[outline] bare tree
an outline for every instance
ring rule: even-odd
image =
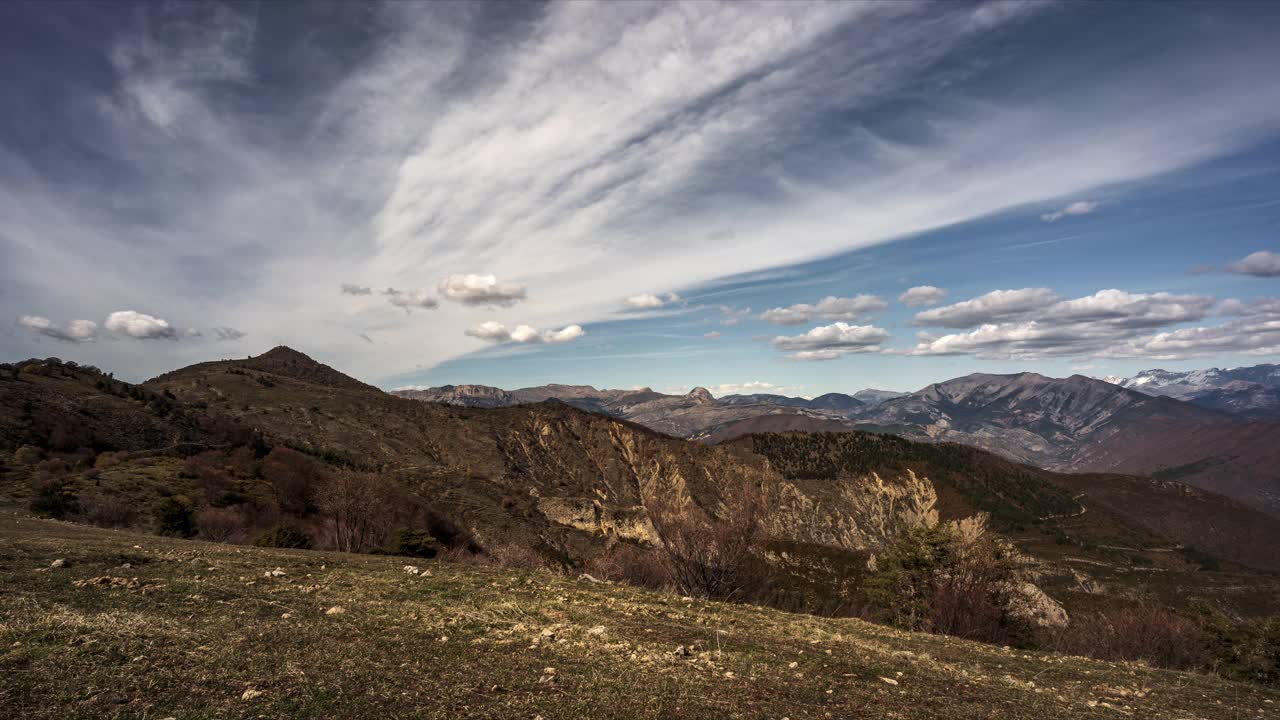
[[[377,477],[350,471],[342,471],[335,474],[320,490],[317,497],[318,504],[332,535],[333,545],[339,551],[356,553],[369,551],[385,540],[395,510],[392,494],[386,484]]]
[[[761,595],[767,583],[767,569],[764,558],[768,504],[762,487],[746,482],[728,484],[723,491],[723,499],[716,513],[709,513],[700,508],[688,497],[657,496],[648,505],[649,514],[661,544],[661,557],[671,580],[679,591],[685,594],[724,599],[749,600]]]

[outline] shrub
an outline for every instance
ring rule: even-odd
[[[1153,666],[1174,669],[1201,669],[1209,666],[1212,645],[1210,636],[1201,623],[1166,608],[1148,604],[1108,608],[1090,613],[1076,613],[1068,626],[1051,634],[1045,643],[1055,651],[1113,661],[1141,661]]]
[[[1030,631],[1027,621],[1016,616],[1013,610],[1013,590],[1017,582],[1016,556],[1011,547],[987,530],[985,514],[954,522],[938,525],[921,525],[906,531],[873,562],[874,570],[867,578],[862,589],[863,606],[873,618],[907,629],[934,632],[997,644],[1024,644]]]
[[[230,542],[242,540],[246,531],[246,524],[242,513],[235,509],[227,507],[206,507],[197,512],[195,518],[195,525],[199,536],[203,539],[215,542]]]
[[[183,537],[190,537],[195,534],[194,517],[194,506],[191,500],[183,495],[175,495],[164,498],[157,506],[155,510],[156,529],[159,534]]]
[[[269,482],[278,505],[281,511],[296,514],[305,514],[315,510],[315,501],[317,490],[329,479],[323,466],[313,459],[297,451],[283,447],[276,447],[271,450],[261,463],[261,473]]]
[[[649,501],[648,508],[650,517],[661,543],[660,557],[667,573],[676,589],[685,595],[746,601],[760,597],[767,592],[768,580],[764,554],[766,535],[764,523],[768,507],[763,490],[758,486],[743,482],[726,488],[719,513],[712,515],[697,507],[689,497],[675,498],[660,496]]]
[[[391,541],[386,550],[388,554],[413,557],[432,558],[436,556],[442,548],[440,544],[428,531],[405,528],[398,528],[393,532]]]
[[[1234,620],[1221,613],[1201,606],[1200,610],[1204,629],[1210,640],[1213,668],[1221,675],[1230,679],[1270,684],[1280,683],[1280,616],[1250,620]]]
[[[334,549],[344,552],[366,552],[385,543],[388,524],[394,516],[395,508],[390,490],[379,478],[350,471],[341,471],[332,477],[319,491],[317,501],[324,515]]]
[[[48,479],[38,482],[34,489],[34,493],[29,503],[29,508],[35,515],[56,519],[62,519],[76,514],[79,510],[79,503],[78,498],[74,490],[67,481],[60,479]]]
[[[261,547],[288,548],[297,549],[310,549],[312,545],[311,536],[301,529],[291,525],[282,524],[274,527],[258,536],[254,541],[254,545]]]
[[[125,498],[119,496],[98,491],[84,496],[80,502],[79,519],[84,522],[101,527],[111,527],[116,528],[133,526],[136,519],[137,514],[133,505]]]
[[[588,561],[583,568],[585,572],[598,579],[627,583],[632,585],[654,589],[665,589],[671,586],[671,580],[659,550],[643,548],[633,544],[620,542]]]

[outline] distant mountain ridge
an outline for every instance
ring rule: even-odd
[[[1238,404],[1255,403],[1280,389],[1259,383],[1277,376],[1277,365],[1248,368],[1177,373],[1151,371],[1129,385],[1077,375],[1057,379],[1031,372],[1005,375],[977,373],[930,385],[910,394],[863,390],[864,399],[836,392],[808,400],[772,394],[730,395],[717,399],[701,387],[686,395],[667,395],[650,390],[598,390],[589,386],[549,385],[509,391],[483,386],[457,386],[393,392],[401,397],[475,407],[500,407],[556,399],[582,409],[628,420],[667,434],[714,444],[757,432],[845,432],[858,430],[894,434],[923,442],[956,442],[988,450],[1010,459],[1052,470],[1072,472],[1117,472],[1170,478],[1225,495],[1280,516],[1280,423],[1267,421],[1271,416],[1234,412],[1224,405],[1239,392]],[[1178,389],[1194,385],[1209,393],[1184,401],[1169,394],[1140,391],[1149,388]]]
[[[1271,364],[1226,369],[1214,368],[1192,371],[1178,372],[1159,369],[1144,370],[1129,378],[1109,376],[1105,380],[1121,387],[1136,390],[1145,394],[1172,397],[1204,407],[1254,419],[1280,419],[1280,365]]]

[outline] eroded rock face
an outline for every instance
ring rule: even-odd
[[[887,480],[877,473],[858,478],[848,478],[823,486],[806,486],[793,482],[783,482],[779,485],[776,508],[771,517],[771,532],[777,537],[838,547],[849,550],[876,550],[885,546],[904,529],[925,525],[936,525],[938,521],[936,489],[928,479],[908,470],[904,475]]]
[[[1029,622],[1036,627],[1050,627],[1059,628],[1068,626],[1069,617],[1065,609],[1056,601],[1032,582],[1022,582],[1013,584],[1010,595],[1010,612],[1013,616]]]
[[[599,499],[574,497],[538,497],[537,502],[538,510],[549,520],[555,523],[580,530],[639,542],[656,543],[658,538],[643,506],[615,506],[604,504]]]

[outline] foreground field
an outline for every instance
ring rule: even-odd
[[[905,633],[855,620],[835,620],[682,598],[546,574],[418,561],[422,574],[407,572],[405,559],[195,543],[0,514],[0,716],[20,718],[265,718],[292,717],[391,718],[731,718],[1280,718],[1280,692],[1211,677],[993,647],[933,636]]]

